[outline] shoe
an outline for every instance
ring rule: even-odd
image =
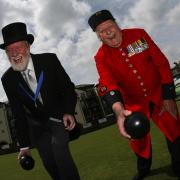
[[[142,180],[146,177],[148,173],[138,173],[131,179],[134,180]],[[178,178],[178,180],[179,180],[179,179]]]

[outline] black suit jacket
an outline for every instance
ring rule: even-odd
[[[32,59],[37,80],[38,80],[41,72],[43,71],[44,76],[42,84],[40,91],[43,102],[43,105],[39,106],[36,106],[33,100],[25,93],[24,89],[30,94],[34,97],[34,93],[29,88],[20,72],[15,71],[10,67],[4,74],[1,79],[3,86],[8,98],[11,108],[16,120],[15,125],[17,132],[17,136],[20,146],[23,147],[30,146],[31,142],[29,135],[29,130],[27,116],[32,118],[39,122],[40,124],[44,124],[48,121],[50,117],[61,119],[65,113],[70,114],[74,114],[77,97],[74,89],[74,85],[71,81],[69,77],[60,63],[60,62],[55,54],[47,53],[42,54],[31,54]]]

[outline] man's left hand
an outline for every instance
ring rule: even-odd
[[[175,100],[171,99],[169,100],[164,100],[163,103],[163,108],[171,114],[174,118],[179,119],[179,117],[177,105]]]
[[[63,119],[64,125],[66,129],[66,130],[70,131],[71,130],[75,127],[75,120],[73,116],[69,114],[64,114]]]

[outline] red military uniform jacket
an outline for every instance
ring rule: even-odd
[[[99,49],[95,57],[96,64],[98,72],[100,77],[99,82],[99,94],[103,96],[109,93],[113,98],[114,94],[114,90],[119,92],[122,96],[125,108],[132,111],[136,111],[136,110],[144,112],[150,118],[149,111],[149,102],[153,102],[155,104],[155,108],[152,117],[153,120],[158,126],[168,139],[172,141],[180,135],[180,121],[178,121],[167,112],[165,111],[161,111],[162,103],[162,99],[169,99],[174,98],[174,93],[173,78],[167,58],[164,55],[157,46],[143,29],[123,29],[122,32],[122,42],[119,48],[113,48],[103,44]],[[150,133],[147,136],[139,140],[134,140],[130,142],[132,149],[138,154],[144,157],[149,157],[150,143]]]

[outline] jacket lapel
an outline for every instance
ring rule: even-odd
[[[31,56],[33,64],[36,77],[36,78],[38,82],[39,76],[40,78],[40,74],[42,70],[42,69],[38,61],[38,60],[35,55],[31,54]]]

